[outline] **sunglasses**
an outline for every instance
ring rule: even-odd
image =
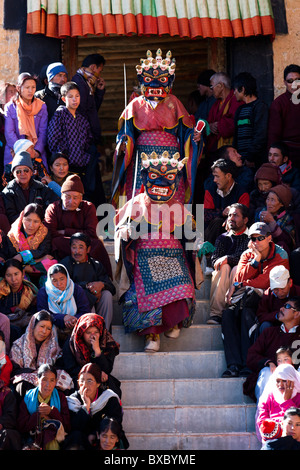
[[[285,81],[290,84],[291,84],[295,81],[300,80],[299,78],[295,78],[297,79],[289,79]]]
[[[20,170],[21,169],[17,170],[14,172],[18,175],[24,173],[26,174],[29,173],[30,170],[28,169],[24,169]]]
[[[251,241],[255,242],[257,241],[261,241],[265,240],[266,236],[261,236],[263,235],[256,237],[255,236],[251,236],[249,237]]]
[[[293,307],[290,303],[287,303],[282,306],[286,309],[292,309],[296,311],[297,311],[297,309]]]

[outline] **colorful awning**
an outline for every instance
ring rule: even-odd
[[[41,34],[51,37],[59,38],[92,35],[123,35],[127,36],[136,35],[167,35],[185,38],[221,38],[232,37],[236,38],[260,35],[268,35],[275,36],[275,30],[272,9],[270,0],[27,0],[27,34]]]

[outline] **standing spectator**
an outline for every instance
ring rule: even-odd
[[[235,275],[238,262],[241,255],[247,248],[249,242],[247,225],[248,219],[247,215],[248,211],[247,207],[237,203],[230,206],[226,224],[228,231],[217,238],[215,246],[215,250],[212,255],[211,259],[214,270],[212,274],[212,278],[210,294],[210,317],[207,324],[220,324],[222,319],[222,312],[226,305],[225,300],[225,296],[228,289],[233,282]]]
[[[38,203],[45,209],[51,203],[55,201],[59,198],[53,191],[41,182],[33,178],[33,166],[31,157],[28,152],[21,152],[16,154],[12,162],[11,168],[14,178],[13,180],[9,182],[2,192],[6,214],[11,225],[20,215],[20,214],[27,205],[34,202]]]
[[[89,122],[93,138],[89,151],[91,155],[91,159],[87,171],[87,180],[89,185],[88,200],[92,201],[96,206],[101,203],[105,202],[105,196],[102,184],[101,175],[99,167],[99,155],[97,147],[101,142],[101,127],[98,113],[104,97],[105,91],[105,82],[101,75],[105,64],[105,60],[103,56],[99,54],[90,54],[83,60],[82,65],[77,71],[71,80],[78,84],[81,98],[81,103],[77,111],[84,116]]]
[[[251,74],[246,72],[242,72],[235,77],[234,82],[234,94],[238,102],[242,102],[244,104],[238,108],[235,115],[235,129],[234,144],[237,150],[242,156],[248,166],[258,168],[266,160],[267,148],[268,111],[268,106],[257,97],[257,86],[255,78]]]
[[[46,104],[41,100],[34,96],[36,89],[36,77],[27,73],[23,73],[18,76],[17,91],[17,96],[5,105],[5,132],[6,144],[4,154],[4,165],[11,162],[11,150],[15,142],[21,138],[25,138],[29,140],[34,144],[34,148],[40,153],[44,165],[48,170],[46,150],[48,116]]]
[[[300,131],[299,127],[300,113],[299,100],[293,100],[293,95],[299,87],[298,83],[295,88],[294,82],[300,80],[300,65],[290,64],[284,70],[284,82],[286,89],[286,91],[275,99],[271,104],[269,114],[268,139],[268,149],[273,142],[281,141],[285,143],[289,150],[289,156],[294,166],[300,169],[300,160],[299,156],[300,146]]]
[[[231,81],[229,76],[224,73],[215,73],[210,80],[210,85],[216,100],[209,112],[208,117],[208,121],[210,129],[210,133],[207,138],[205,153],[205,157],[209,159],[208,164],[211,164],[215,159],[215,151],[223,145],[232,144],[233,140],[235,127],[234,120],[235,113],[238,107],[242,104],[237,101],[231,88]]]
[[[81,99],[79,88],[75,82],[68,82],[61,87],[61,93],[62,99],[65,103],[65,106],[60,106],[55,112],[48,126],[48,140],[49,150],[53,153],[61,152],[69,156],[69,167],[70,171],[77,174],[81,177],[85,187],[85,191],[87,191],[90,183],[86,175],[91,156],[88,151],[92,137],[90,127],[87,119],[77,112]]]
[[[48,83],[45,88],[36,92],[35,96],[45,102],[47,107],[48,115],[48,122],[50,121],[54,113],[59,106],[64,104],[61,98],[61,86],[67,82],[68,74],[66,69],[64,65],[60,62],[51,63],[47,68],[46,73]]]
[[[202,101],[199,106],[195,114],[195,120],[202,119],[207,120],[209,112],[213,104],[215,103],[216,99],[213,94],[213,92],[210,86],[210,81],[211,77],[215,74],[215,70],[209,69],[200,73],[197,79],[197,88],[202,98]]]
[[[206,188],[204,198],[204,215],[205,239],[214,245],[216,239],[221,233],[225,231],[224,227],[230,206],[234,203],[239,203],[249,207],[249,195],[242,186],[239,185],[235,180],[237,173],[237,167],[235,163],[229,160],[222,159],[218,159],[211,167],[214,179],[211,185]]]
[[[294,166],[289,156],[289,152],[288,148],[284,143],[280,142],[275,142],[271,144],[268,153],[268,161],[273,164],[279,167],[282,174],[282,182],[299,191],[300,191],[300,170]]]

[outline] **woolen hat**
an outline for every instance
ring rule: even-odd
[[[74,174],[67,177],[61,188],[61,193],[72,191],[78,192],[84,194],[84,187],[82,182],[79,176],[75,174]]]
[[[248,234],[249,238],[252,234],[258,234],[266,236],[270,234],[271,233],[269,225],[263,222],[257,222],[253,224],[250,226]]]
[[[290,205],[292,198],[292,193],[290,187],[285,184],[281,184],[273,187],[269,191],[269,193],[272,192],[276,194],[280,201],[284,206],[286,209]]]
[[[275,165],[276,164],[268,163],[264,163],[257,171],[254,177],[254,181],[256,184],[258,179],[263,179],[271,181],[271,182],[276,184],[280,184],[282,179],[282,174],[280,168]]]
[[[49,66],[47,68],[46,73],[48,81],[49,82],[53,79],[56,74],[63,72],[67,74],[67,71],[63,63],[59,62],[54,62],[56,63],[49,64]]]
[[[290,273],[289,270],[282,265],[278,265],[280,266],[275,266],[270,272],[269,276],[270,282],[270,289],[272,290],[276,288],[285,288],[287,284],[290,277]]]
[[[29,153],[25,151],[24,151],[17,153],[14,157],[12,161],[11,167],[11,171],[13,174],[14,169],[18,166],[25,166],[29,168],[33,171],[33,166],[31,157]]]
[[[30,140],[26,139],[18,139],[13,146],[13,150],[15,154],[19,153],[23,151],[27,151],[28,148],[34,145]]]
[[[280,423],[274,421],[270,419],[265,419],[260,426],[260,430],[263,440],[271,440],[279,438],[282,436],[282,429]]]

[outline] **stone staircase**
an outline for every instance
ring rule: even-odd
[[[161,347],[158,353],[143,353],[144,339],[134,334],[125,334],[122,324],[122,316],[117,293],[114,304],[114,314],[112,330],[113,337],[120,343],[120,354],[116,357],[113,373],[122,383],[122,402],[124,410],[123,426],[130,444],[129,450],[258,450],[261,446],[255,435],[255,416],[256,406],[242,391],[243,378],[224,379],[220,378],[226,366],[221,335],[221,326],[206,325],[209,314],[209,300],[210,278],[208,277],[197,293],[197,305],[193,325],[187,329],[182,329],[178,339],[173,340],[161,335]],[[114,270],[113,245],[110,241],[105,246],[111,257],[112,265]]]

